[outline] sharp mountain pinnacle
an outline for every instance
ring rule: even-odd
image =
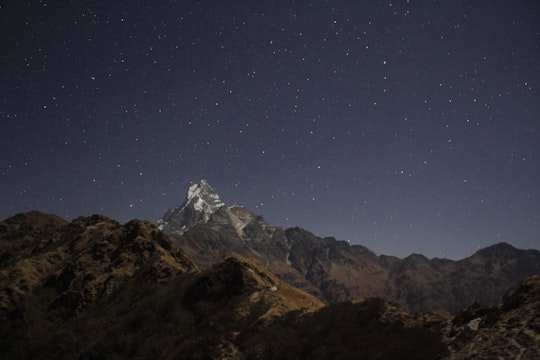
[[[159,228],[168,233],[176,233],[181,234],[188,230],[189,227],[201,222],[207,222],[213,213],[225,205],[220,199],[219,196],[206,180],[201,180],[197,183],[190,183],[187,192],[186,198],[181,206],[168,210],[158,222]]]

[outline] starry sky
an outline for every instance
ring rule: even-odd
[[[9,0],[0,2],[0,218],[35,209],[70,219],[99,212],[122,222],[135,218],[157,221],[166,210],[183,202],[189,182],[206,178],[227,204],[245,205],[272,224],[285,227],[300,226],[322,236],[331,236],[366,246],[378,253],[403,257],[413,253],[457,259],[470,255],[479,248],[504,241],[521,248],[540,248],[540,1],[524,0],[267,1],[29,1]]]

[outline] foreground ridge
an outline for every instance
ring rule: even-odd
[[[513,358],[536,359],[540,357],[540,327],[537,320],[540,309],[540,275],[530,276],[504,295],[502,304],[486,306],[472,305],[452,316],[445,312],[411,313],[398,303],[372,297],[324,305],[319,299],[287,283],[270,271],[267,263],[235,255],[202,268],[156,226],[146,221],[133,220],[123,225],[103,216],[80,217],[69,223],[53,215],[31,212],[0,221],[0,355],[3,359],[42,358],[44,354],[54,353],[56,358],[93,358],[144,359],[148,358],[241,359],[355,358],[378,359],[402,358],[421,359]],[[476,254],[472,259],[496,259],[500,253],[520,251],[503,245]],[[308,244],[315,248],[324,240],[331,244],[335,239],[312,239]],[[413,264],[422,268],[426,260],[415,258]]]

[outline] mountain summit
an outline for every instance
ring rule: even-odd
[[[169,209],[158,222],[159,228],[168,233],[182,234],[187,231],[189,227],[199,223],[206,223],[210,218],[212,214],[225,205],[220,199],[219,196],[206,180],[202,180],[197,183],[190,183],[185,200],[181,205],[173,209]]]
[[[189,186],[186,199],[182,205],[167,212],[159,222],[160,227],[183,251],[192,260],[203,268],[208,268],[230,256],[237,256],[256,259],[281,279],[317,297],[327,303],[349,301],[359,298],[380,297],[394,301],[414,312],[444,310],[454,313],[474,303],[485,305],[496,303],[507,289],[526,276],[540,272],[540,252],[536,250],[519,250],[508,244],[496,244],[460,261],[444,259],[429,259],[423,256],[414,254],[403,259],[391,256],[377,255],[363,246],[350,244],[331,237],[322,238],[299,227],[285,229],[269,224],[260,216],[241,206],[226,206],[205,180]]]

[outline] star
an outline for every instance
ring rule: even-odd
[[[69,217],[100,213],[123,222],[133,217],[155,221],[168,208],[180,205],[188,182],[207,178],[224,199],[256,209],[270,223],[281,226],[300,226],[322,236],[332,236],[366,246],[378,253],[405,256],[413,252],[455,258],[467,256],[479,245],[505,241],[523,248],[537,247],[540,217],[538,150],[539,87],[540,35],[537,30],[538,7],[526,2],[473,2],[466,7],[450,2],[295,2],[203,4],[157,0],[151,7],[101,2],[60,4],[29,1],[22,13],[16,6],[5,4],[0,22],[3,36],[1,60],[0,189],[2,218],[35,208]]]

